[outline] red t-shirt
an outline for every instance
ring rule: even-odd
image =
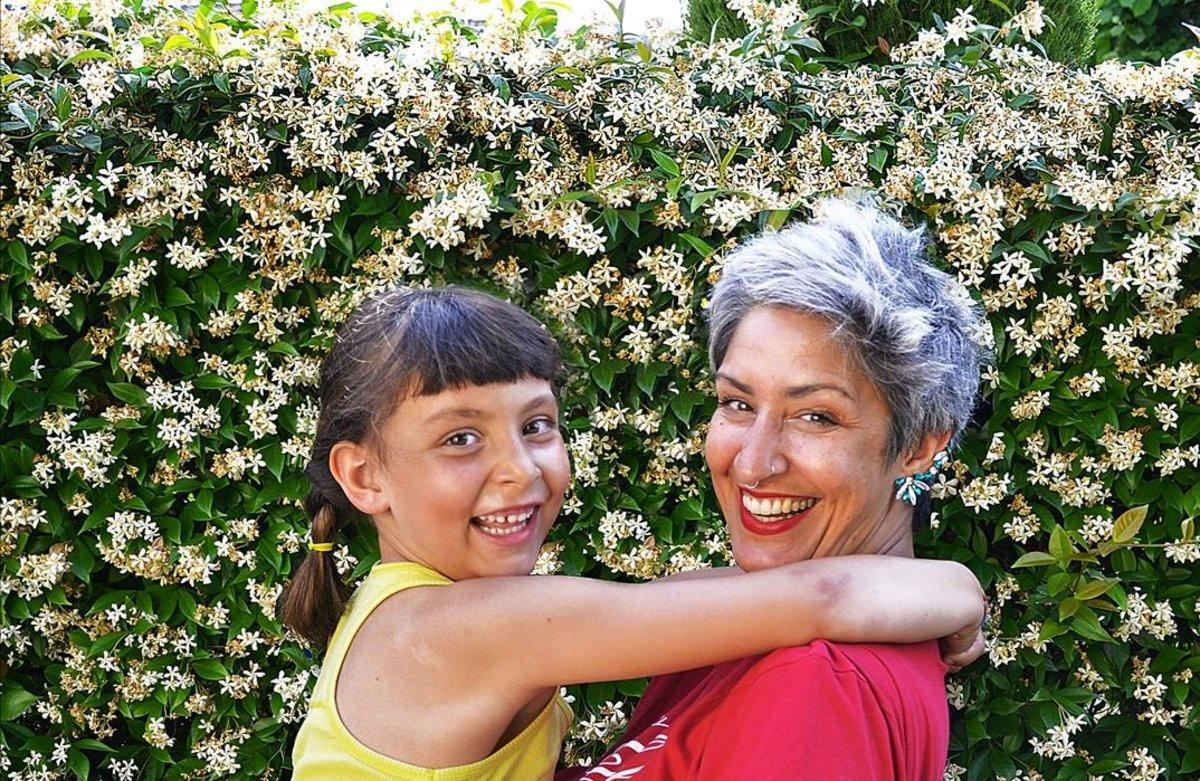
[[[935,642],[908,645],[815,643],[778,650],[769,654],[653,678],[632,716],[626,734],[592,767],[560,771],[555,781],[578,781],[725,779],[730,781],[820,779],[941,781],[946,763],[949,729],[944,677],[946,670]]]

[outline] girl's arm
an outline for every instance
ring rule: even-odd
[[[694,668],[823,638],[842,642],[915,642],[945,636],[982,618],[984,597],[975,577],[963,565],[945,561],[857,555],[819,559],[741,575],[627,584],[575,577],[524,577],[478,578],[427,591],[424,617],[433,621],[429,633],[446,652],[448,661],[478,681],[491,681],[521,693],[561,684],[632,678]]]
[[[707,567],[684,571],[660,578],[655,582],[675,582],[700,578],[727,577],[746,573],[737,566],[724,566],[722,567]]]

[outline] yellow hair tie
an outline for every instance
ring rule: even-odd
[[[333,550],[334,546],[332,542],[316,543],[309,541],[308,546],[309,550],[320,552],[329,552]]]

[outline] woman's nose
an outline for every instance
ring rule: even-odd
[[[779,426],[766,419],[759,419],[746,432],[734,461],[733,473],[736,480],[743,485],[755,485],[767,478],[785,471],[786,463],[781,446],[781,431]]]

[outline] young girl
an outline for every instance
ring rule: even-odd
[[[815,640],[913,642],[943,636],[982,617],[983,599],[975,578],[960,564],[872,555],[829,558],[749,574],[730,568],[635,585],[573,577],[528,577],[568,489],[569,465],[559,428],[555,384],[562,370],[556,343],[535,319],[518,308],[482,293],[450,287],[432,290],[388,290],[365,301],[343,327],[321,369],[321,413],[308,475],[313,486],[305,504],[312,520],[311,550],[288,588],[282,611],[283,622],[325,652],[324,664],[294,750],[295,779],[537,779],[550,777],[572,712],[556,693],[560,684],[639,677],[694,668]],[[335,537],[356,513],[372,520],[382,557],[348,603],[331,555]]]

